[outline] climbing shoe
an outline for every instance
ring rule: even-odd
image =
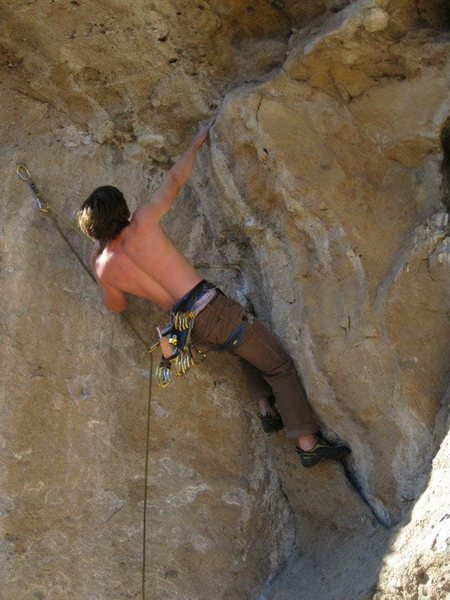
[[[342,444],[333,444],[329,442],[321,437],[317,436],[316,444],[311,450],[306,451],[296,446],[296,450],[300,456],[301,462],[304,467],[309,468],[314,466],[319,463],[322,458],[326,458],[338,460],[348,455],[352,451],[348,447]]]
[[[269,434],[277,431],[281,430],[284,426],[281,415],[277,414],[276,416],[272,416],[268,413],[265,415],[260,415],[260,418],[264,432]]]

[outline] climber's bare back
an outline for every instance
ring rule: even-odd
[[[150,204],[135,211],[129,225],[98,254],[93,265],[96,277],[103,290],[105,302],[114,310],[120,311],[125,308],[126,300],[123,294],[125,292],[150,300],[164,310],[170,309],[179,299],[200,282],[202,278],[188,261],[175,247],[165,234],[159,222],[160,215],[156,207]]]
[[[103,294],[103,301],[108,308],[117,312],[123,312],[127,303],[124,293],[129,293],[150,300],[164,310],[168,310],[180,299],[203,279],[191,264],[175,247],[165,234],[160,224],[161,218],[168,212],[181,189],[188,180],[193,169],[197,152],[209,137],[209,126],[203,126],[190,146],[169,171],[160,187],[154,192],[151,201],[136,210],[129,224],[111,241],[103,248],[97,243],[91,255],[90,263]]]

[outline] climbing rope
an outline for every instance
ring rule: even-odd
[[[140,334],[128,317],[122,313],[119,314],[121,318],[145,347],[149,354],[150,360],[149,367],[146,430],[145,468],[144,477],[144,497],[143,520],[142,572],[142,588],[141,592],[142,600],[146,598],[145,592],[146,570],[146,542],[147,526],[148,478],[150,435],[150,424],[152,393],[153,363],[153,358],[152,354],[153,350],[159,347],[159,342],[152,345],[148,344],[144,337]],[[16,171],[18,177],[27,183],[34,194],[38,209],[43,215],[49,217],[60,235],[85,271],[94,283],[97,284],[95,278],[72,243],[64,232],[59,223],[61,223],[82,237],[89,239],[88,237],[75,227],[68,221],[61,217],[54,207],[44,200],[39,190],[33,181],[27,168],[23,164],[19,164]]]
[[[152,389],[153,359],[153,355],[149,351],[149,378],[148,397],[147,408],[146,431],[145,469],[144,478],[144,498],[143,521],[142,562],[142,600],[145,600],[146,565],[146,541],[147,519],[147,507],[148,485],[148,478],[150,435],[150,417],[151,411]]]

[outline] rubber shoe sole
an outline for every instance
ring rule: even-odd
[[[268,415],[260,415],[260,418],[264,432],[269,434],[280,430],[284,428],[284,425],[280,414],[275,417]]]
[[[342,444],[333,444],[323,439],[318,439],[313,449],[309,451],[305,451],[298,447],[295,448],[300,457],[302,465],[307,468],[311,468],[320,462],[324,458],[335,460],[339,460],[345,457],[351,452],[350,448]]]

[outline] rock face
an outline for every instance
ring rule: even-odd
[[[399,530],[384,561],[384,567],[381,573],[378,592],[374,595],[374,600],[386,600],[393,597],[446,598],[450,591],[448,576],[448,558],[450,547],[450,514],[448,509],[449,487],[449,440],[447,436],[434,460],[432,472],[426,489],[416,504],[412,512],[410,521],[407,526]],[[447,432],[449,424],[447,420],[446,426]]]
[[[346,465],[324,463],[309,472],[301,469],[291,443],[280,434],[267,439],[249,402],[243,366],[228,356],[216,355],[171,388],[153,390],[151,409],[146,593],[152,600],[257,599],[444,599],[448,591],[448,492],[441,482],[448,480],[449,319],[450,73],[450,19],[447,3],[441,0],[278,1],[195,3],[160,0],[133,3],[42,0],[1,5],[2,192],[2,396],[0,489],[2,600],[118,599],[139,597],[141,557],[148,362],[145,348],[125,324],[102,307],[96,290],[48,219],[38,213],[28,187],[14,176],[17,163],[26,163],[44,195],[67,220],[94,186],[111,182],[123,189],[132,209],[146,201],[198,125],[216,115],[209,145],[202,150],[194,176],[163,225],[202,273],[253,310],[279,337],[296,361],[314,407],[329,436],[344,439],[354,450]],[[147,340],[164,317],[136,299],[128,314]],[[70,241],[87,258],[90,245],[69,232]]]

